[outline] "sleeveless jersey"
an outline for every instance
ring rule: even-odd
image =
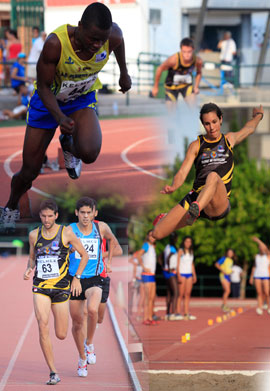
[[[172,264],[171,258],[175,259],[174,258],[175,254],[176,256],[176,261],[177,259],[177,251],[175,247],[175,246],[168,244],[165,246],[164,253],[164,265],[163,269],[166,270],[168,270],[175,267],[171,267],[171,262]],[[170,254],[174,254],[172,255],[171,256],[169,260],[169,258]]]
[[[145,242],[142,247],[142,248],[145,251],[143,255],[142,254],[143,265],[145,268],[150,269],[150,273],[153,274],[155,274],[156,268],[156,254],[155,247],[151,244],[147,242]],[[143,274],[148,274],[144,272],[143,272]]]
[[[84,247],[88,254],[89,258],[88,262],[81,276],[83,278],[89,278],[95,276],[100,275],[104,267],[102,259],[102,252],[101,248],[102,244],[102,240],[99,229],[98,223],[92,222],[92,232],[88,235],[83,234],[78,227],[77,223],[70,224],[71,227],[76,236],[80,239]],[[75,275],[79,265],[81,259],[80,255],[76,250],[70,254],[70,258],[69,273],[73,276]]]
[[[233,152],[228,140],[224,134],[221,134],[219,140],[215,141],[207,141],[203,135],[198,136],[199,144],[199,148],[198,153],[194,161],[195,166],[196,170],[196,175],[195,180],[193,184],[193,190],[197,192],[201,191],[205,184],[206,179],[209,173],[213,171],[217,173],[221,178],[226,187],[227,193],[228,198],[231,192],[231,180],[232,182],[234,164],[233,159]]]
[[[60,226],[55,236],[51,238],[47,238],[43,236],[43,228],[38,228],[36,241],[34,247],[36,263],[36,267],[33,281],[33,285],[36,287],[46,289],[70,289],[70,283],[68,270],[69,252],[69,246],[65,246],[63,243],[63,232],[64,226]]]
[[[184,253],[184,249],[181,257],[180,258],[180,274],[192,274],[192,266],[194,258],[194,255],[191,253]]]
[[[57,36],[61,44],[61,55],[58,64],[57,63],[55,78],[51,88],[57,99],[63,102],[71,101],[86,93],[102,88],[102,84],[98,78],[98,74],[107,62],[109,58],[109,41],[107,40],[103,46],[93,56],[90,60],[81,60],[74,51],[71,44],[68,33],[67,24],[59,27],[52,32],[57,35]]]
[[[265,254],[257,254],[255,257],[255,266],[254,277],[260,278],[258,277],[265,277],[263,278],[269,277],[269,267],[270,263],[267,255]]]
[[[177,63],[174,68],[169,68],[167,76],[165,82],[165,87],[171,89],[175,90],[176,89],[180,89],[192,84],[192,74],[195,68],[196,61],[196,57],[194,54],[191,63],[187,64],[185,64],[184,66],[181,52],[179,52],[175,55],[177,55]]]

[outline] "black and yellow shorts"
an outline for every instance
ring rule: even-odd
[[[167,101],[176,102],[178,98],[180,92],[183,97],[184,98],[192,94],[193,90],[193,85],[191,84],[187,84],[181,88],[173,89],[170,88],[165,86],[165,100]]]
[[[52,304],[55,304],[64,302],[70,299],[70,289],[55,289],[41,288],[34,286],[33,285],[32,292],[35,294],[41,294],[50,297]]]
[[[197,193],[197,192],[193,190],[189,192],[179,203],[185,210],[188,210],[191,203],[197,200],[199,193]],[[228,215],[231,209],[230,202],[229,203],[227,208],[221,215],[217,216],[212,216],[214,217],[209,216],[202,210],[199,217],[201,217],[212,221],[216,221],[222,219]]]

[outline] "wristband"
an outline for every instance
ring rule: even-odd
[[[256,112],[254,116],[253,117],[253,118],[259,114],[261,114],[262,115],[261,120],[263,119],[263,113],[261,112]]]

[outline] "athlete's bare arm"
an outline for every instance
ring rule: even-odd
[[[168,58],[158,67],[156,71],[154,85],[152,89],[152,95],[155,96],[158,94],[159,87],[159,83],[162,73],[170,68],[172,68],[176,66],[177,62],[177,54],[174,54]]]
[[[59,123],[61,132],[71,134],[74,129],[74,121],[70,118],[65,115],[61,110],[58,104],[55,96],[51,90],[51,86],[53,82],[55,75],[56,71],[56,67],[59,61],[61,52],[61,44],[58,38],[55,34],[50,34],[45,42],[37,64],[37,88],[38,94],[42,101],[44,105],[49,111],[58,123]]]
[[[143,249],[141,249],[139,250],[134,253],[134,257],[136,257],[137,258],[139,263],[143,269],[143,272],[147,273],[151,273],[151,270],[147,268],[143,265],[143,262],[142,257],[145,252],[145,250]]]
[[[180,274],[180,269],[181,257],[183,254],[183,250],[181,249],[178,250],[177,259],[177,277],[178,283],[181,283]]]
[[[79,238],[75,235],[70,226],[69,227],[65,227],[63,231],[63,243],[66,245],[70,244],[79,254],[81,259],[77,270],[76,273],[77,274],[81,275],[88,261],[88,255],[81,242]],[[78,296],[80,294],[82,290],[81,285],[79,279],[75,278],[73,278],[71,286],[71,292],[74,296]]]
[[[172,185],[165,185],[163,189],[161,191],[162,194],[170,194],[172,193],[180,187],[181,187],[185,180],[188,174],[197,155],[199,146],[199,141],[195,139],[189,146],[187,151],[186,156],[179,170],[175,176],[173,180]]]
[[[106,239],[107,242],[108,240],[108,259],[106,263],[106,271],[108,272],[112,272],[111,265],[112,258],[115,253],[115,249],[118,254],[118,255],[122,255],[122,249],[118,241],[108,225],[104,222],[100,222],[98,223],[99,227],[101,236]]]
[[[255,132],[256,128],[261,120],[262,120],[264,112],[262,105],[258,107],[253,108],[253,118],[246,123],[242,129],[237,132],[229,132],[226,136],[230,143],[232,147],[233,147],[241,142],[249,136]]]
[[[196,74],[194,83],[194,87],[193,89],[195,94],[198,94],[199,92],[199,86],[202,76],[202,70],[203,62],[201,58],[200,57],[196,57]]]
[[[26,270],[23,277],[25,281],[26,280],[29,280],[33,269],[35,268],[35,257],[34,246],[37,234],[37,228],[29,233],[29,244],[30,248],[29,253],[29,257]]]
[[[113,22],[112,29],[109,39],[109,50],[110,54],[113,51],[115,55],[120,71],[120,76],[119,81],[120,91],[124,93],[130,89],[131,87],[131,79],[128,73],[127,67],[126,64],[125,51],[125,47],[123,35],[121,30],[117,24]]]
[[[254,236],[253,238],[252,236],[252,240],[256,243],[258,244],[260,252],[265,254],[269,254],[269,250],[265,243],[258,238]]]

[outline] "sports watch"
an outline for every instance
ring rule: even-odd
[[[81,279],[81,275],[79,274],[75,274],[75,276],[77,279]]]

